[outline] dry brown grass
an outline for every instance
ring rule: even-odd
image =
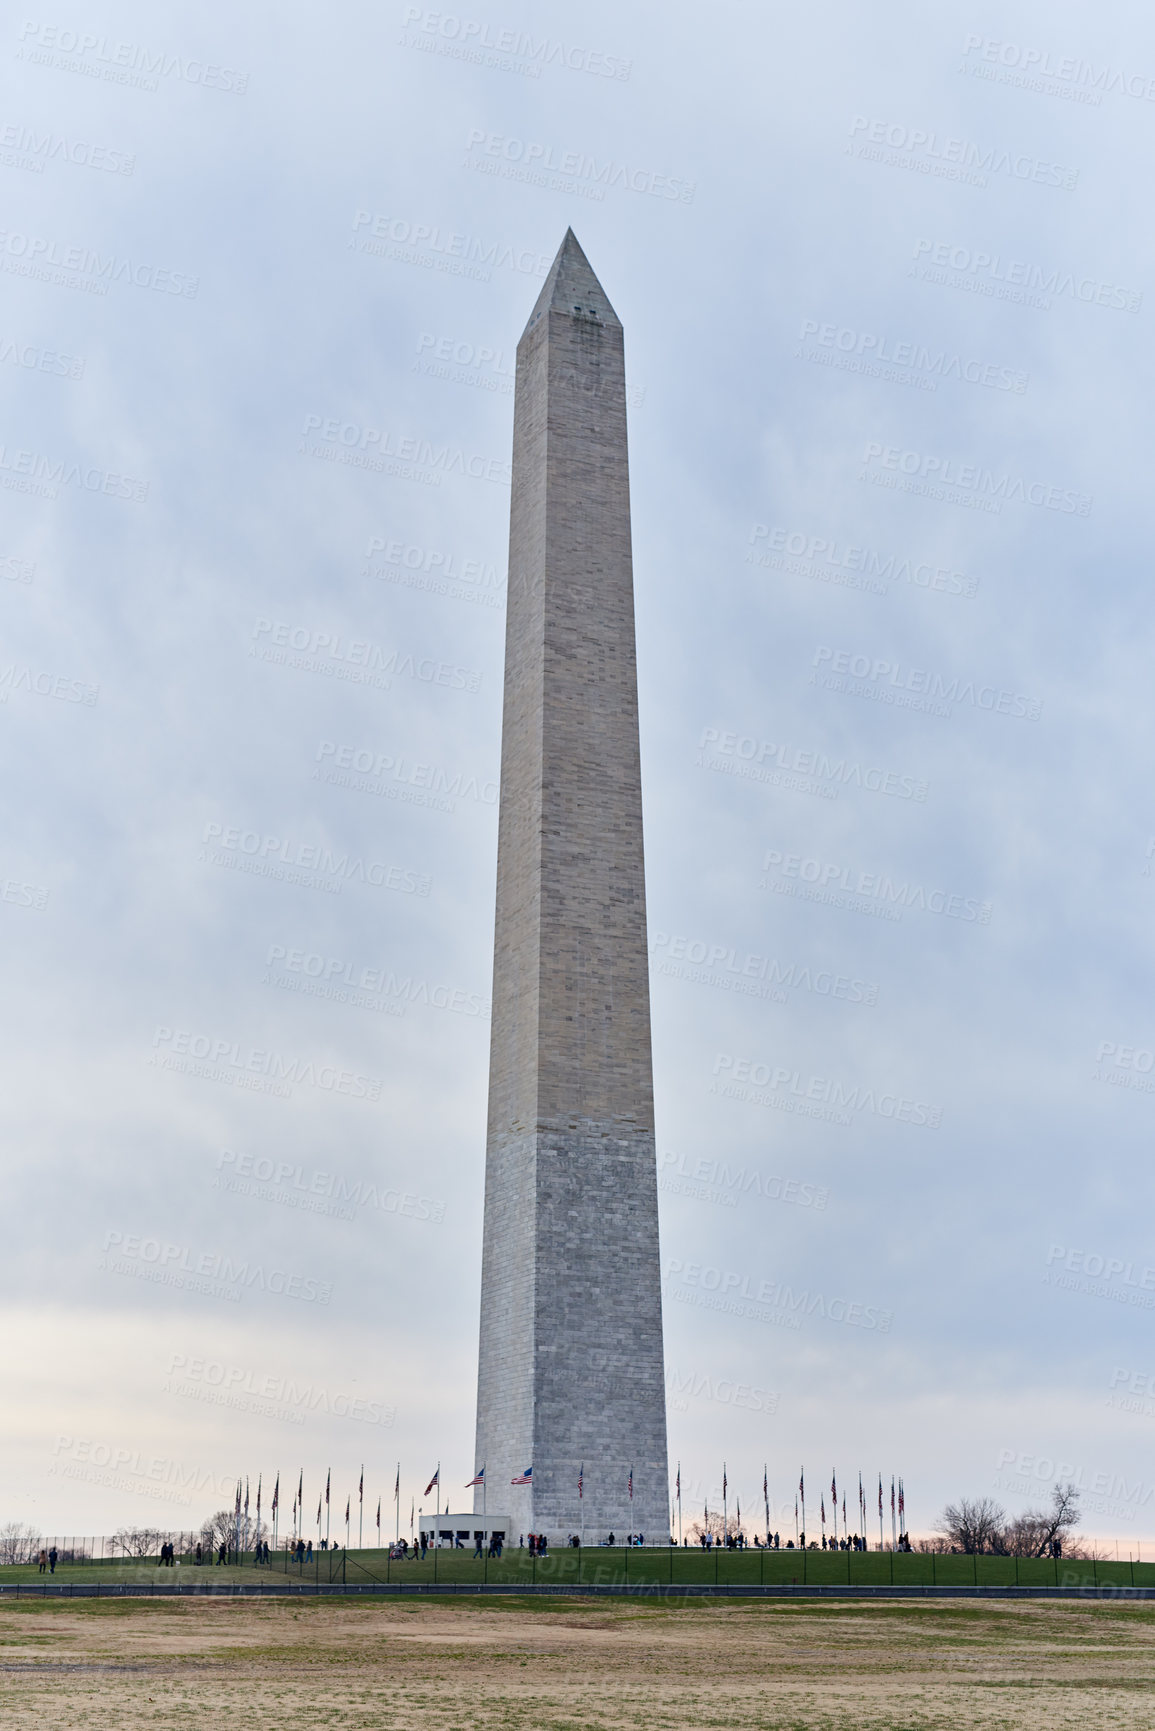
[[[799,1731],[992,1731],[996,1728],[1096,1731],[1100,1727],[1155,1727],[1155,1606],[1050,1602],[877,1604],[733,1603],[672,1608],[616,1602],[436,1601],[375,1603],[324,1600],[111,1601],[0,1604],[0,1726],[75,1731],[158,1731],[218,1722],[236,1731],[286,1727],[442,1731],[664,1731],[669,1728]]]

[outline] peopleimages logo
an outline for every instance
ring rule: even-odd
[[[100,253],[81,245],[72,245],[46,237],[0,228],[0,268],[12,274],[29,276],[63,286],[75,286],[99,295],[107,294],[109,282],[126,282],[132,286],[191,299],[197,297],[200,279],[158,267],[140,260]]]
[[[258,617],[254,624],[249,655],[296,669],[389,690],[393,678],[407,677],[417,682],[474,693],[480,689],[481,672],[373,643],[369,640],[342,637],[342,633]]]
[[[840,863],[769,849],[764,856],[762,870],[766,874],[759,887],[841,907],[854,905],[853,898],[863,898],[870,911],[897,922],[905,908],[921,910],[971,923],[990,924],[992,903],[903,879],[878,871],[867,872]],[[777,879],[771,882],[770,873],[777,873]]]
[[[372,256],[383,257],[481,281],[490,281],[492,268],[505,268],[542,279],[548,272],[552,258],[527,248],[442,229],[439,225],[361,210],[355,211],[349,248]]]
[[[211,1252],[198,1253],[187,1247],[144,1235],[109,1230],[104,1236],[102,1268],[117,1273],[145,1271],[144,1277],[166,1284],[198,1290],[197,1281],[207,1281],[224,1289],[218,1296],[238,1295],[245,1290],[257,1290],[307,1302],[330,1303],[333,1283],[232,1258],[227,1253]]]
[[[853,1111],[923,1127],[939,1128],[943,1109],[898,1094],[820,1076],[805,1077],[801,1071],[788,1065],[775,1066],[719,1052],[714,1062],[711,1092],[849,1126]]]
[[[978,592],[978,578],[959,572],[948,566],[933,566],[928,562],[840,542],[835,538],[755,523],[750,536],[751,547],[758,549],[746,553],[745,562],[796,574],[863,591],[886,595],[892,582],[904,582],[924,590],[971,598]]]
[[[910,697],[926,699],[928,704],[939,704],[938,713],[950,715],[950,704],[958,703],[1000,715],[1038,720],[1042,711],[1042,700],[956,676],[950,677],[928,670],[903,667],[901,663],[820,644],[815,650],[811,666],[841,677],[831,681],[824,672],[812,674],[811,682],[859,694],[855,687],[867,687],[863,694],[900,707],[924,707],[907,702]]]
[[[1151,1074],[1155,1061],[1155,1051],[1104,1040],[1098,1046],[1096,1056],[1097,1067],[1093,1074],[1093,1079],[1116,1087],[1150,1094],[1155,1093],[1155,1078]]]
[[[349,1220],[357,1219],[357,1208],[374,1208],[385,1214],[438,1223],[444,1220],[445,1202],[368,1180],[347,1178],[338,1173],[308,1169],[299,1163],[224,1149],[218,1157],[214,1187],[311,1212]]]
[[[356,883],[424,897],[431,893],[428,875],[345,852],[337,852],[318,844],[303,844],[284,837],[208,822],[204,828],[202,860],[277,880],[324,888],[339,894],[345,883]]]
[[[1143,300],[1141,291],[1107,282],[1066,269],[1045,267],[1004,257],[999,253],[922,238],[916,241],[913,254],[917,266],[924,263],[938,272],[951,272],[970,279],[975,290],[990,297],[1017,300],[1021,291],[1031,297],[1057,298],[1065,296],[1085,304],[1137,313]]]
[[[825,754],[818,750],[806,750],[708,726],[702,733],[696,766],[785,789],[813,793],[834,800],[841,786],[859,786],[869,791],[900,799],[925,802],[929,783],[913,776]]]
[[[926,388],[934,390],[940,377],[1022,395],[1027,389],[1030,377],[1024,370],[987,362],[910,340],[896,340],[887,335],[805,319],[800,330],[800,343],[813,338],[827,354],[797,350],[801,357],[819,359],[834,365],[844,364],[875,377],[883,367],[906,369]]]
[[[76,139],[70,139],[48,131],[43,132],[22,123],[13,122],[0,127],[0,152],[22,160],[13,161],[10,165],[29,168],[36,172],[42,172],[47,161],[61,161],[103,172],[132,176],[135,168],[135,156],[110,147]]]
[[[620,81],[629,80],[633,62],[545,36],[536,37],[515,28],[496,28],[490,24],[462,18],[454,14],[410,5],[405,8],[402,23],[409,36],[401,36],[402,46],[415,46],[500,70],[519,70],[532,77],[540,77],[542,67],[548,65]]]
[[[465,167],[564,190],[573,190],[600,201],[608,188],[615,187],[664,200],[693,203],[697,183],[608,159],[600,160],[581,151],[555,149],[551,144],[522,140],[475,128],[469,133]]]
[[[156,92],[161,77],[237,94],[245,93],[249,75],[224,66],[131,42],[117,41],[99,34],[84,33],[55,24],[24,21],[16,58],[83,74],[108,82],[131,85]]]
[[[667,1260],[665,1277],[676,1300],[797,1329],[802,1317],[817,1315],[825,1319],[880,1332],[889,1332],[894,1314],[890,1310],[843,1298],[828,1298],[820,1292],[795,1291],[783,1281],[757,1280],[750,1275],[672,1258]]]
[[[149,1061],[161,1067],[241,1084],[260,1077],[282,1085],[279,1091],[286,1096],[293,1085],[314,1086],[322,1090],[372,1102],[380,1101],[383,1080],[366,1076],[329,1064],[319,1064],[307,1059],[288,1059],[273,1050],[243,1047],[237,1042],[162,1026],[154,1032],[154,1057]]]
[[[931,130],[856,116],[850,127],[851,144],[846,147],[847,153],[941,178],[960,180],[983,188],[989,184],[987,176],[999,174],[1022,181],[1073,191],[1078,183],[1079,171],[1024,153],[1014,153],[995,146],[981,146],[967,139],[947,137]]]
[[[381,1401],[288,1377],[260,1374],[244,1366],[173,1352],[167,1372],[169,1379],[181,1379],[175,1388],[168,1381],[162,1385],[163,1392],[199,1396],[214,1404],[237,1406],[247,1411],[266,1403],[270,1408],[268,1416],[286,1416],[302,1423],[307,1414],[322,1414],[391,1428],[395,1420],[396,1408]],[[283,1415],[278,1409],[288,1409]]]
[[[752,953],[741,954],[732,946],[657,932],[651,946],[657,957],[659,971],[702,983],[717,984],[736,991],[758,996],[768,995],[757,990],[758,982],[773,987],[797,989],[847,1002],[874,1005],[878,1003],[879,985],[827,969],[816,969],[797,963],[783,964],[777,959]],[[787,1002],[784,990],[772,995],[780,1002]]]
[[[362,1003],[370,994],[486,1019],[490,1016],[490,1003],[479,994],[428,981],[381,966],[372,967],[279,944],[268,947],[267,968],[282,967],[286,974],[279,977],[267,972],[264,982],[341,1002]],[[291,982],[286,975],[299,976]]]
[[[1048,50],[987,37],[972,33],[965,38],[962,70],[980,73],[1005,82],[1011,82],[1047,93],[1044,80],[1054,80],[1061,88],[1061,94],[1098,105],[1104,92],[1114,92],[1139,101],[1155,101],[1155,77],[1128,72],[1107,62],[1098,66],[1077,56],[1059,56]]]
[[[865,446],[864,461],[867,466],[862,478],[879,484],[963,503],[971,495],[984,509],[998,515],[1003,503],[1016,501],[1067,514],[1090,515],[1094,497],[1071,489],[968,463],[871,441]]]

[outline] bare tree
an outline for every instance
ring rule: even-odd
[[[720,1512],[709,1514],[708,1521],[704,1518],[699,1519],[690,1526],[688,1533],[691,1545],[700,1545],[703,1537],[708,1533],[714,1545],[724,1544],[723,1520]],[[731,1518],[728,1523],[731,1536],[737,1531],[736,1524]]]
[[[0,1528],[0,1564],[20,1564],[34,1560],[36,1553],[42,1544],[42,1536],[36,1528],[17,1522],[9,1522]]]
[[[1003,1534],[1008,1520],[1002,1507],[989,1498],[969,1499],[963,1498],[956,1504],[947,1505],[940,1518],[939,1530],[952,1546],[968,1554],[1001,1551]]]
[[[1070,1556],[1083,1555],[1081,1548],[1070,1545],[1070,1534],[1080,1520],[1078,1488],[1072,1483],[1052,1486],[1050,1510],[1029,1509],[1010,1521],[1001,1506],[990,1499],[962,1499],[956,1504],[948,1505],[940,1518],[938,1531],[950,1548],[968,1553],[985,1553],[1036,1559],[1063,1553]]]
[[[1028,1510],[1008,1526],[1003,1533],[1003,1544],[1006,1554],[1023,1557],[1043,1557],[1069,1551],[1069,1535],[1080,1519],[1078,1504],[1079,1492],[1073,1483],[1052,1486],[1050,1510]],[[1052,1548],[1057,1545],[1061,1548],[1058,1553]]]
[[[202,1523],[200,1536],[202,1544],[215,1551],[223,1543],[231,1550],[236,1547],[237,1539],[236,1515],[233,1508],[224,1508],[206,1518]]]
[[[200,1537],[202,1544],[215,1550],[223,1543],[232,1551],[245,1541],[249,1550],[270,1536],[271,1530],[263,1516],[259,1521],[251,1514],[246,1528],[243,1513],[238,1524],[235,1508],[226,1508],[218,1511],[202,1522]]]
[[[124,1527],[117,1530],[110,1542],[110,1548],[132,1558],[141,1559],[159,1555],[161,1546],[177,1537],[173,1532],[145,1527]]]

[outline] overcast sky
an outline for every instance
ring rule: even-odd
[[[1155,29],[1139,5],[697,7],[503,4],[450,14],[354,0],[342,7],[79,5],[12,16],[0,41],[4,80],[0,457],[5,799],[0,845],[5,1169],[3,1508],[54,1533],[199,1522],[244,1474],[357,1492],[390,1528],[398,1460],[403,1528],[437,1461],[455,1501],[472,1471],[514,347],[569,223],[625,325],[672,1473],[681,1460],[687,1519],[728,1475],[750,1525],[767,1465],[774,1525],[791,1531],[797,1473],[847,1486],[902,1472],[915,1531],[957,1493],[992,1494],[1017,1511],[1074,1476],[1095,1533],[1155,1541],[1152,903],[1155,898],[1149,525]]]

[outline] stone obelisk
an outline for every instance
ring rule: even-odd
[[[623,329],[571,230],[567,232],[517,349],[476,1451],[491,1507],[508,1509],[520,1532],[544,1532],[555,1544],[583,1531],[588,1542],[633,1531],[664,1544],[670,1530],[627,447]],[[530,1485],[512,1485],[532,1467]]]

